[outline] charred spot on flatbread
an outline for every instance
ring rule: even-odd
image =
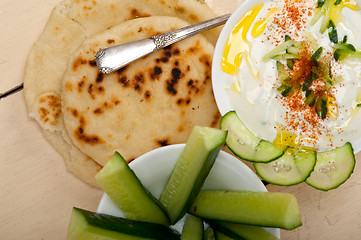
[[[171,79],[167,80],[166,83],[166,87],[167,93],[171,94],[172,95],[176,95],[177,93],[177,85],[179,81],[184,75],[178,67],[174,67],[171,71]]]
[[[151,15],[145,12],[142,12],[135,8],[131,8],[133,9],[130,9],[130,18],[128,19],[134,19],[138,18],[147,17],[151,16]]]
[[[155,139],[155,141],[157,144],[158,145],[161,147],[170,145],[169,140],[170,142],[169,138],[166,138],[162,139]]]
[[[73,63],[72,68],[75,71],[77,71],[81,65],[84,65],[88,63],[88,61],[80,56],[78,57],[77,57]]]
[[[91,145],[101,144],[104,143],[104,139],[103,141],[99,136],[95,134],[91,134],[86,132],[86,125],[87,123],[85,118],[77,113],[77,117],[79,120],[79,124],[75,131],[74,130],[74,134],[79,141],[80,142]],[[77,111],[72,110],[72,113],[77,112]]]
[[[162,73],[162,68],[160,66],[156,66],[150,71],[150,75],[151,79],[155,80],[158,79],[159,79],[159,77]]]
[[[39,118],[38,120],[45,126],[55,126],[58,122],[61,115],[61,102],[60,98],[57,94],[53,93],[49,92],[51,93],[46,93],[42,95],[38,98],[37,107],[38,111],[37,115]]]

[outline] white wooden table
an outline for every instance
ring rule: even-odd
[[[67,171],[61,157],[42,136],[37,124],[28,118],[24,98],[21,91],[0,100],[0,238],[5,240],[14,239],[65,239],[72,207],[75,206],[95,211],[102,195],[102,191],[90,187],[79,180]],[[333,239],[342,240],[361,239],[361,166],[356,163],[356,168],[350,179],[338,189],[327,192],[318,191],[305,184],[301,184],[291,187],[268,186],[269,191],[281,191],[294,193],[298,200],[304,225],[293,231],[281,231],[281,239]],[[61,0],[0,0],[0,93],[22,83],[23,69],[28,52],[42,30],[52,9]],[[208,0],[209,5],[219,14],[234,10],[244,0]],[[356,159],[361,159],[359,153]]]

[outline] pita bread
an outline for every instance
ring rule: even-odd
[[[99,186],[95,179],[95,174],[102,169],[102,166],[89,157],[85,155],[77,149],[74,145],[70,144],[65,144],[60,132],[54,133],[47,130],[43,130],[43,134],[45,138],[58,152],[62,154],[65,161],[66,167],[70,170],[75,173],[76,176],[84,182],[94,187],[99,187]]]
[[[105,32],[85,41],[83,45],[72,58],[63,79],[62,98],[63,115],[66,128],[73,143],[84,153],[102,165],[118,150],[128,162],[133,159],[153,149],[166,145],[186,142],[194,125],[217,127],[220,117],[213,95],[211,84],[211,65],[214,48],[202,35],[192,37],[151,54],[130,64],[124,68],[112,74],[101,74],[94,63],[94,56],[96,52],[103,48],[145,38],[186,26],[188,23],[178,18],[158,16],[131,20],[112,28]]]
[[[24,81],[24,93],[30,117],[34,118],[39,124],[45,136],[63,155],[68,169],[90,184],[93,182],[93,178],[85,180],[86,176],[78,169],[85,167],[84,172],[96,173],[99,167],[96,162],[89,164],[89,157],[74,146],[65,129],[62,116],[60,95],[62,79],[70,57],[81,45],[87,38],[130,19],[159,15],[170,16],[177,16],[192,23],[202,21],[214,17],[214,14],[203,1],[193,0],[77,0],[64,0],[53,10],[44,29],[39,38],[30,51],[25,68]],[[216,42],[220,30],[219,28],[204,33],[212,43]],[[68,152],[69,148],[74,153],[70,156]]]

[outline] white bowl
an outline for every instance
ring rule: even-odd
[[[129,165],[131,167],[142,183],[156,198],[159,198],[176,163],[179,156],[184,148],[185,144],[175,144],[153,150],[143,155],[132,161]],[[204,184],[203,189],[245,190],[265,192],[268,191],[255,173],[237,158],[223,151],[221,151],[218,156],[213,167]],[[106,194],[104,194],[98,206],[97,212],[116,216],[125,217],[122,213],[110,199]],[[280,239],[280,230],[277,228],[267,228],[267,230]],[[180,221],[173,227],[179,231],[180,231],[184,221]]]
[[[237,23],[241,17],[243,17],[245,13],[258,3],[263,2],[272,1],[270,0],[246,0],[241,6],[236,9],[224,26],[221,32],[216,45],[212,63],[212,83],[214,96],[219,110],[222,115],[226,114],[228,112],[233,110],[237,110],[237,108],[231,100],[230,93],[230,87],[234,81],[234,77],[222,71],[221,66],[221,61],[226,44],[229,36],[234,27]],[[355,154],[361,151],[361,132],[358,137],[353,137],[350,141],[353,147]],[[361,114],[353,121],[358,121],[357,124],[361,123]],[[358,4],[361,4],[361,0],[356,0]],[[246,119],[249,121],[251,119]]]
[[[223,54],[224,50],[228,37],[236,24],[243,15],[251,8],[256,4],[260,2],[264,2],[264,0],[246,0],[241,6],[237,8],[235,12],[233,13],[224,26],[221,32],[216,45],[212,63],[212,85],[216,103],[221,114],[222,115],[226,114],[227,112],[235,109],[231,102],[228,94],[224,89],[229,88],[234,81],[233,76],[230,75],[222,71],[221,66],[221,61]]]

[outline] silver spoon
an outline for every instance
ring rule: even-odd
[[[125,66],[133,61],[153,52],[159,49],[163,48],[181,40],[196,34],[210,29],[224,24],[227,21],[231,14],[227,14],[215,18],[182,28],[172,31],[154,36],[149,38],[136,41],[103,49],[102,49],[96,54],[95,58],[99,71],[107,74],[115,71]]]

